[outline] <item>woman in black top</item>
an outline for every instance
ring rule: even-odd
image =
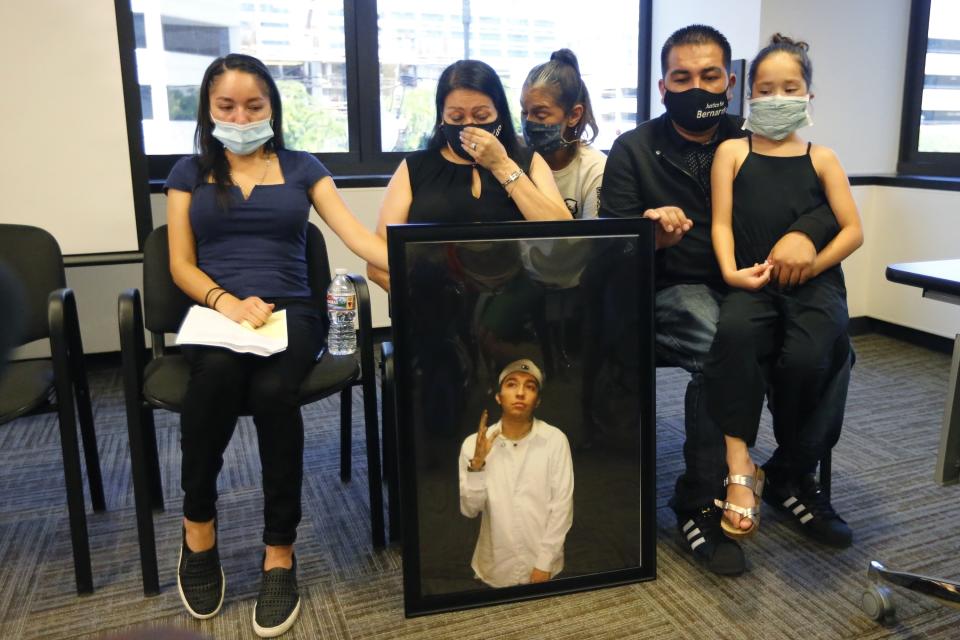
[[[495,71],[488,64],[475,60],[461,60],[446,68],[439,79],[436,100],[436,125],[427,149],[410,154],[400,165],[388,185],[380,211],[377,233],[385,238],[387,225],[411,222],[484,222],[522,220],[557,220],[572,219],[554,182],[550,168],[539,154],[525,149],[518,144],[503,86]],[[389,291],[389,274],[368,264],[368,276]]]

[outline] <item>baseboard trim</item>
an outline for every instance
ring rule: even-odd
[[[864,335],[874,333],[887,336],[918,346],[949,355],[953,351],[954,340],[924,331],[865,316],[850,318],[848,333],[852,336]]]

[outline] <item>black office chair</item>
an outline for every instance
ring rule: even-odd
[[[72,289],[66,288],[63,258],[56,240],[46,231],[32,226],[0,224],[0,259],[22,284],[23,306],[18,310],[23,317],[21,334],[15,344],[20,345],[49,337],[51,358],[10,362],[0,379],[0,425],[22,416],[52,412],[58,412],[77,593],[92,593],[93,587],[75,406],[78,413],[89,484],[94,511],[105,511],[105,503],[89,391],[83,359],[83,352],[75,298]],[[5,299],[0,305],[11,304]]]
[[[129,289],[120,294],[118,307],[123,374],[144,593],[151,596],[160,593],[152,510],[163,510],[162,488],[153,416],[154,407],[179,413],[189,378],[189,366],[184,356],[166,351],[163,334],[176,332],[192,302],[174,283],[170,274],[167,227],[156,228],[148,237],[143,251],[144,281],[143,307],[138,289]],[[304,381],[300,390],[300,404],[305,405],[338,392],[341,398],[341,479],[347,482],[351,474],[351,409],[352,387],[360,385],[363,390],[372,538],[375,547],[384,547],[383,502],[376,403],[376,392],[369,295],[365,279],[357,275],[348,275],[356,288],[360,329],[358,339],[359,362],[356,356],[333,356],[326,352]],[[327,288],[331,279],[324,238],[318,228],[310,223],[307,235],[308,271],[314,302],[325,309]],[[149,355],[145,348],[144,327],[152,334],[152,348]]]

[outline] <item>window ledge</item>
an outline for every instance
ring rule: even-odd
[[[924,189],[954,191],[960,191],[960,177],[954,177],[896,174],[858,174],[849,176],[851,186],[869,185]]]
[[[343,189],[359,188],[382,187],[387,186],[391,176],[389,175],[334,175],[333,177],[338,188]],[[163,186],[166,180],[149,180],[150,193],[155,194],[163,193]]]

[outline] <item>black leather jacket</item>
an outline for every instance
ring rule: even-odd
[[[704,283],[723,288],[723,282],[711,243],[711,207],[710,196],[684,166],[677,132],[668,130],[672,125],[667,115],[663,114],[620,136],[613,144],[606,163],[600,195],[600,217],[642,217],[644,210],[666,206],[677,206],[695,225],[676,246],[656,251],[656,285],[658,289],[680,283]],[[839,225],[828,205],[800,217],[788,230],[806,233],[819,252],[839,231]],[[741,118],[727,115],[721,120],[714,146],[728,139],[744,137]]]

